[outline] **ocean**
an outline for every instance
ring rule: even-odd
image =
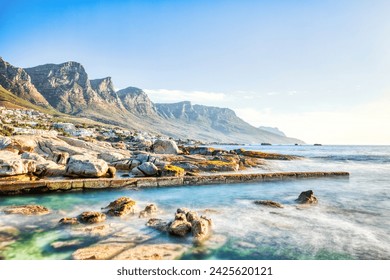
[[[121,230],[119,236],[148,235],[152,243],[182,243],[192,247],[181,259],[235,259],[239,260],[254,259],[280,260],[343,259],[377,260],[390,258],[390,146],[317,146],[303,145],[299,146],[275,145],[271,146],[247,145],[245,149],[302,156],[302,160],[288,161],[273,160],[263,168],[256,169],[256,172],[287,171],[349,171],[351,176],[339,178],[311,178],[241,184],[175,187],[143,189],[138,191],[127,189],[5,197],[0,197],[0,208],[7,205],[36,203],[52,209],[52,214],[36,217],[28,217],[0,214],[0,226],[11,226],[20,229],[17,241],[0,249],[0,257],[6,259],[69,259],[74,251],[80,247],[85,247],[107,237],[86,235],[57,225],[60,218],[76,216],[85,210],[98,211],[112,201],[122,196],[128,196],[136,200],[141,210],[147,203],[156,203],[160,211],[158,218],[171,221],[177,208],[186,207],[204,214],[213,219],[213,236],[203,246],[191,246],[191,237],[185,238],[173,237],[144,226],[147,220],[135,216],[114,220],[106,223]],[[294,201],[301,192],[312,189],[318,200],[317,206],[301,207]],[[269,208],[254,204],[254,200],[272,200],[283,204],[284,208]],[[76,245],[55,249],[54,242],[61,242],[76,240]],[[227,149],[237,149],[241,146],[218,146]]]

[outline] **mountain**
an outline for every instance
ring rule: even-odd
[[[286,136],[285,133],[280,130],[276,127],[269,127],[265,126],[261,126],[258,128],[275,134],[282,136]]]
[[[0,59],[0,85],[22,99],[43,107],[54,109],[62,113],[74,116],[87,118],[108,124],[120,126],[131,129],[162,134],[175,138],[236,143],[257,143],[266,142],[283,144],[288,143],[303,143],[300,140],[286,137],[268,131],[253,127],[241,119],[230,109],[198,105],[193,105],[187,101],[171,104],[154,104],[143,90],[135,87],[129,87],[116,91],[111,77],[90,80],[86,71],[80,63],[71,61],[60,64],[47,64],[25,69],[15,67]]]
[[[11,92],[16,96],[28,101],[36,105],[41,106],[45,108],[51,108],[48,101],[41,95],[33,84],[30,77],[23,68],[16,67],[12,66],[12,65],[5,61],[0,57],[0,85],[5,89]]]

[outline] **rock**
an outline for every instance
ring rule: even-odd
[[[70,218],[66,217],[59,220],[59,222],[60,224],[65,225],[74,225],[79,224],[79,222],[78,218]]]
[[[62,165],[66,165],[67,162],[69,158],[69,153],[65,152],[52,152],[54,153],[50,154],[50,159],[57,163],[58,164]]]
[[[149,162],[145,162],[138,166],[133,169],[132,168],[132,173],[136,176],[153,176],[157,175],[158,171],[158,169],[153,163]]]
[[[82,241],[78,240],[72,240],[68,241],[57,241],[50,244],[54,249],[65,249],[77,246],[80,246],[82,243]]]
[[[197,163],[198,166],[201,171],[210,172],[227,172],[231,171],[235,172],[239,170],[239,164],[233,161],[226,162],[221,160],[209,160],[203,162]]]
[[[266,153],[258,151],[247,151],[243,149],[238,149],[240,150],[235,150],[237,153],[238,154],[250,157],[257,158],[273,160],[295,160],[301,158],[296,156],[278,154],[274,153]]]
[[[186,251],[187,247],[183,245],[179,244],[148,244],[144,245],[139,245],[134,248],[129,249],[124,251],[117,255],[112,259],[116,260],[171,260],[178,259]]]
[[[0,136],[0,150],[2,150],[8,147],[11,143],[11,138],[9,137],[4,136]]]
[[[166,165],[162,170],[161,176],[172,177],[183,177],[185,173],[185,171],[183,168],[172,165]]]
[[[111,178],[115,178],[116,172],[116,168],[112,166],[109,166],[107,172],[108,177]]]
[[[317,204],[318,202],[317,198],[315,197],[313,192],[312,190],[308,190],[308,191],[301,192],[301,193],[297,199],[296,198],[296,202],[300,203],[301,204]]]
[[[190,210],[188,208],[182,207],[180,208],[178,208],[176,212],[177,213],[183,213],[185,216]]]
[[[124,160],[115,161],[111,162],[112,166],[113,166],[118,170],[131,170],[140,165],[142,162],[136,159],[122,159]]]
[[[70,157],[66,167],[66,172],[67,176],[78,177],[100,177],[105,176],[108,170],[108,164],[103,160],[83,155],[76,155]]]
[[[108,209],[107,214],[111,216],[122,216],[135,213],[135,208],[136,202],[130,198],[128,197],[122,197],[112,202],[107,206],[102,209]]]
[[[269,200],[262,200],[258,201],[254,201],[255,204],[267,206],[277,208],[283,208],[283,205],[277,202],[276,202]]]
[[[176,213],[175,216],[175,218],[173,222],[169,224],[168,231],[170,234],[183,237],[187,235],[190,231],[191,233],[191,223],[188,222],[184,213]]]
[[[160,219],[152,218],[151,220],[150,218],[146,224],[147,226],[163,232],[167,232],[168,230],[169,224]]]
[[[211,231],[211,226],[212,224],[211,219],[206,219],[208,218],[201,216],[203,217],[193,219],[191,223],[191,231],[194,238],[194,243],[200,243],[207,239],[210,235]]]
[[[192,223],[194,220],[199,219],[199,218],[197,213],[193,211],[188,211],[186,214],[186,218],[188,222]]]
[[[190,232],[191,232],[191,223],[185,220],[186,221],[179,220],[175,220],[170,224],[168,228],[168,232],[173,235],[184,237],[185,236]]]
[[[156,140],[153,145],[152,148],[155,154],[178,154],[179,152],[179,150],[175,141],[171,140]]]
[[[11,244],[17,240],[15,239],[19,236],[20,232],[17,228],[10,226],[0,226],[0,252],[2,248],[7,246],[7,245]]]
[[[157,212],[157,206],[154,204],[150,204],[146,206],[144,210],[140,212],[139,217],[142,218],[147,217],[152,214]]]
[[[100,153],[98,156],[98,158],[103,160],[109,163],[111,163],[119,161],[124,159],[124,155],[123,155],[119,153],[114,152],[110,153]]]
[[[81,213],[78,217],[78,220],[82,223],[92,224],[95,223],[99,223],[105,221],[106,217],[106,216],[104,213],[89,211]]]
[[[189,154],[192,155],[198,154],[201,155],[213,155],[213,153],[215,150],[214,148],[208,147],[188,147],[189,150]]]
[[[1,151],[0,152],[0,177],[7,176],[12,176],[26,174],[31,174],[36,171],[36,161],[34,160],[26,159],[22,159],[21,156],[9,151],[3,150]]]
[[[31,215],[45,215],[50,213],[49,209],[43,206],[39,205],[19,205],[15,206],[9,206],[7,207],[3,210],[5,214],[12,214]]]

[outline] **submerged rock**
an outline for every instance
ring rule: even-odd
[[[11,214],[30,215],[45,215],[50,213],[49,209],[43,206],[39,205],[20,205],[16,206],[11,206],[7,207],[3,210],[5,214]]]
[[[107,206],[102,209],[107,209],[107,214],[111,216],[122,216],[135,213],[135,208],[136,202],[130,198],[128,197],[121,197],[116,200],[112,202]]]
[[[146,224],[147,226],[163,232],[167,232],[168,230],[169,225],[168,223],[163,221],[162,219],[152,218],[151,220],[150,218]]]
[[[144,210],[140,212],[139,217],[142,218],[147,217],[157,212],[157,206],[154,204],[150,204],[146,206]]]
[[[285,207],[281,204],[280,203],[269,200],[261,200],[259,201],[254,201],[255,204],[260,205],[267,206],[275,208],[281,208]]]
[[[75,225],[80,223],[78,219],[79,218],[70,218],[66,217],[59,220],[59,222],[60,224],[65,225]]]
[[[300,203],[301,204],[316,204],[318,203],[318,199],[314,196],[314,194],[312,190],[308,190],[308,191],[301,192],[301,193],[297,199],[296,198],[296,202]]]
[[[86,223],[89,224],[98,223],[102,222],[106,220],[106,216],[104,213],[91,211],[87,211],[82,213],[78,216],[78,220],[82,223]]]

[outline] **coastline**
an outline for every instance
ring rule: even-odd
[[[349,177],[349,172],[340,171],[336,172],[282,172],[234,174],[236,173],[175,177],[146,177],[119,179],[106,178],[55,180],[43,180],[22,182],[14,181],[8,181],[0,182],[0,196],[48,193],[53,192],[81,191],[101,189],[109,189],[132,188],[138,189],[160,187],[220,184],[232,184],[250,182],[258,182],[274,180],[287,180],[322,177]]]

